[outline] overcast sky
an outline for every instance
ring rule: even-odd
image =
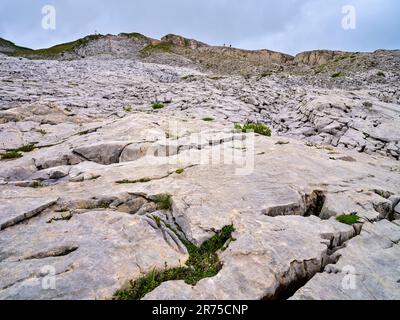
[[[214,45],[231,44],[235,47],[250,49],[258,49],[265,48],[294,54],[302,51],[314,49],[336,49],[354,51],[371,51],[379,48],[400,49],[400,0],[216,0],[147,0],[143,1],[131,0],[1,0],[0,9],[0,36],[23,46],[37,49],[76,39],[97,31],[101,33],[139,32],[154,38],[159,38],[168,33],[178,34]],[[56,9],[56,30],[46,30],[42,28],[42,9],[43,5],[53,5]],[[356,9],[356,30],[343,30],[342,25],[343,14],[341,9],[345,5],[353,5]]]

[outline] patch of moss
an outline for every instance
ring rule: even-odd
[[[211,238],[198,247],[185,240],[181,240],[187,248],[189,254],[189,258],[185,267],[181,267],[168,269],[166,265],[165,270],[160,271],[154,270],[144,277],[131,282],[130,288],[126,290],[117,291],[114,296],[117,300],[138,300],[142,298],[148,293],[155,289],[164,282],[174,280],[181,280],[190,285],[194,285],[202,279],[212,277],[218,274],[222,266],[216,251],[226,248],[230,241],[234,241],[232,234],[235,230],[232,225],[225,227]]]
[[[267,126],[263,124],[259,123],[247,123],[243,125],[243,126],[239,124],[235,124],[235,129],[238,130],[239,130],[244,133],[249,132],[254,132],[261,135],[268,136],[270,137],[272,133],[270,128]]]
[[[346,215],[346,214],[336,217],[336,220],[340,222],[348,225],[352,225],[358,223],[360,218],[357,214],[358,213],[351,213]]]
[[[181,174],[184,173],[184,169],[182,168],[180,168],[175,171],[177,174]]]
[[[154,102],[156,103],[153,103],[151,107],[152,107],[153,110],[157,110],[161,109],[165,107],[163,103],[159,102]]]

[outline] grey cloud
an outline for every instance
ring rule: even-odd
[[[95,0],[80,1],[76,0],[2,0],[0,11],[0,36],[11,40],[18,44],[35,48],[44,47],[75,39],[97,31],[102,33],[139,32],[157,38],[169,33],[175,33],[217,45],[225,43],[244,48],[255,49],[264,48],[291,53],[320,48],[359,51],[373,50],[379,48],[400,48],[400,41],[397,33],[400,28],[400,3],[396,0],[338,0],[334,1],[316,0],[288,0],[284,1],[260,0],[204,0],[200,1],[190,0],[105,1]],[[41,7],[46,4],[53,4],[57,10],[57,28],[54,32],[41,29]],[[357,29],[345,31],[341,27],[341,7],[346,4],[356,5],[357,13]]]

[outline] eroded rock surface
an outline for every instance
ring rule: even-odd
[[[189,256],[182,239],[198,246],[229,224],[235,226],[234,241],[218,253],[223,267],[215,277],[203,279],[193,286],[179,280],[166,282],[145,296],[149,299],[399,299],[400,167],[399,51],[385,51],[368,54],[329,53],[323,52],[306,53],[294,59],[272,52],[248,52],[247,63],[260,55],[282,66],[282,70],[245,77],[227,72],[219,74],[205,72],[195,58],[214,52],[213,59],[220,55],[233,57],[240,53],[233,48],[216,48],[174,35],[162,39],[186,51],[160,52],[141,58],[140,50],[149,44],[156,47],[161,43],[135,34],[101,38],[75,50],[73,55],[51,60],[31,60],[0,55],[0,154],[9,155],[0,161],[0,299],[112,299],[116,291],[128,288],[130,283],[154,270],[184,266]],[[272,127],[272,137],[239,132],[234,123],[261,122]],[[331,77],[334,68],[345,68],[352,59],[362,64],[359,70],[348,69],[346,75]],[[335,217],[356,212],[361,221],[351,226],[338,222]],[[158,204],[160,195],[171,195],[171,204]]]

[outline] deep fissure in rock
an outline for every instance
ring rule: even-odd
[[[326,197],[323,192],[319,190],[314,190],[311,194],[307,194],[303,197],[305,205],[305,211],[304,216],[309,216],[313,215],[319,217],[320,215],[326,199]]]
[[[340,255],[334,255],[335,252],[345,246],[346,242],[357,236],[361,233],[361,228],[354,227],[354,235],[345,241],[342,241],[342,237],[339,233],[339,238],[331,237],[329,246],[327,248],[326,254],[321,257],[321,259],[315,259],[299,261],[292,261],[288,270],[286,270],[283,274],[275,276],[279,282],[279,284],[273,295],[264,296],[262,300],[286,300],[293,296],[298,290],[304,286],[318,273],[323,272],[326,266],[331,264],[335,264],[340,260]]]

